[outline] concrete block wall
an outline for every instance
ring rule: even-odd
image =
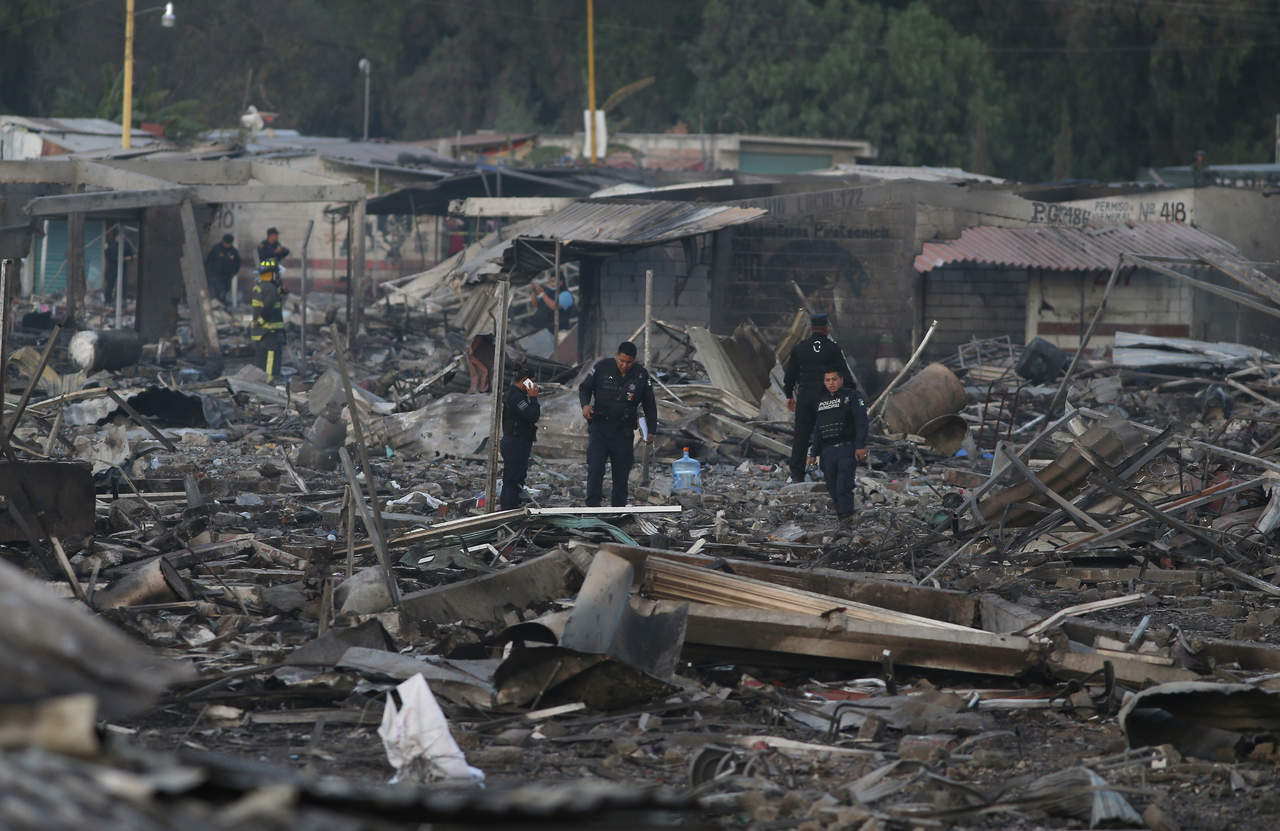
[[[1025,344],[1027,315],[1028,275],[1027,270],[972,267],[950,267],[932,270],[925,275],[925,298],[924,305],[926,321],[936,319],[940,323],[926,351],[929,360],[939,360],[955,355],[957,347],[972,340],[1008,336],[1013,345]]]
[[[911,352],[913,282],[910,278],[914,238],[914,207],[885,205],[842,210],[816,216],[787,216],[778,221],[764,220],[727,231],[727,266],[718,270],[713,293],[713,330],[726,335],[745,318],[752,318],[769,340],[780,338],[801,303],[791,281],[799,285],[813,308],[831,316],[833,333],[851,362],[863,367],[873,366],[882,335],[888,335],[894,352],[905,359]]]
[[[1089,345],[1091,350],[1111,347],[1116,331],[1136,332],[1165,337],[1193,337],[1192,287],[1185,282],[1142,270],[1131,270],[1120,275]],[[1064,349],[1073,350],[1078,347],[1082,320],[1086,328],[1095,314],[1105,289],[1110,272],[1100,271],[1089,273],[1044,271],[1036,273],[1029,285],[1028,301],[1030,312],[1027,338],[1039,336]]]
[[[654,273],[653,317],[677,326],[708,326],[711,318],[708,271],[706,264],[694,262],[691,273],[682,244],[673,243],[636,250],[602,260],[600,269],[601,327],[601,349],[611,354],[616,345],[630,337],[644,323],[645,273],[650,268]],[[680,344],[656,328],[653,346],[654,363],[662,363],[664,358],[682,356],[686,350]],[[643,351],[643,341],[636,340],[637,347]],[[706,240],[699,240],[699,251]]]

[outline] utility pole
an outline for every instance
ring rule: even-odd
[[[126,0],[125,43],[123,74],[123,91],[121,147],[128,150],[131,146],[132,97],[133,85],[133,57],[135,0]]]
[[[596,119],[596,104],[595,81],[593,0],[587,0],[587,22],[588,30],[587,35],[588,57],[588,102],[589,106],[587,124],[587,139],[589,147],[589,156],[590,164],[594,166],[597,162],[595,129]]]

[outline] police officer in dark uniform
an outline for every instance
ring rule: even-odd
[[[288,256],[291,251],[279,242],[279,232],[277,228],[273,227],[267,229],[266,238],[260,242],[258,249],[258,261],[271,260],[281,264]]]
[[[527,477],[528,464],[536,434],[536,425],[540,416],[539,387],[528,377],[516,379],[503,396],[501,454],[503,461],[503,482],[499,503],[502,510],[518,508],[521,493]]]
[[[839,346],[828,338],[828,319],[826,314],[814,314],[810,316],[811,335],[796,345],[791,352],[785,369],[784,388],[788,409],[795,413],[794,432],[790,461],[791,480],[795,482],[802,481],[805,473],[806,453],[814,424],[814,405],[825,393],[823,386],[824,374],[829,371],[839,372],[846,386],[854,387],[855,383]]]
[[[212,247],[205,258],[205,264],[208,286],[211,297],[217,298],[226,306],[230,306],[231,283],[241,269],[241,258],[234,244],[234,237],[230,234],[224,234],[220,242]]]
[[[637,428],[637,407],[643,407],[645,441],[652,442],[656,422],[656,403],[649,374],[645,368],[636,362],[637,347],[627,340],[619,345],[615,358],[600,360],[595,364],[579,387],[579,397],[583,415],[589,421],[587,461],[588,467],[587,506],[598,507],[601,503],[605,461],[610,461],[612,472],[611,504],[616,507],[626,506],[628,476],[634,461],[634,432]]]
[[[844,379],[839,371],[828,371],[824,376],[825,394],[813,404],[814,427],[811,434],[812,454],[810,461],[817,457],[823,473],[827,489],[835,504],[840,530],[849,530],[854,509],[853,491],[857,461],[866,461],[867,453],[865,448],[868,429],[868,417],[864,401],[856,389],[844,386]]]
[[[282,305],[286,291],[280,280],[278,263],[273,259],[262,260],[257,270],[259,277],[252,290],[251,303],[253,315],[252,319],[251,338],[255,346],[255,364],[266,372],[269,383],[273,382],[279,368],[281,355],[285,341]]]

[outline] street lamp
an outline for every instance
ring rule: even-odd
[[[370,89],[370,78],[371,64],[367,58],[361,58],[358,64],[358,70],[364,74],[364,100],[363,123],[363,138],[366,142],[369,137],[369,111]]]
[[[133,79],[133,56],[134,20],[136,15],[162,10],[161,23],[164,28],[174,28],[176,20],[172,2],[135,12],[135,0],[126,0],[125,42],[123,76],[122,126],[121,143],[122,148],[127,149],[131,147],[131,135]]]

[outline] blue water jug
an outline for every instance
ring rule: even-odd
[[[700,474],[700,463],[689,456],[689,448],[685,446],[683,456],[672,463],[673,481],[673,492],[679,492],[702,493]]]

